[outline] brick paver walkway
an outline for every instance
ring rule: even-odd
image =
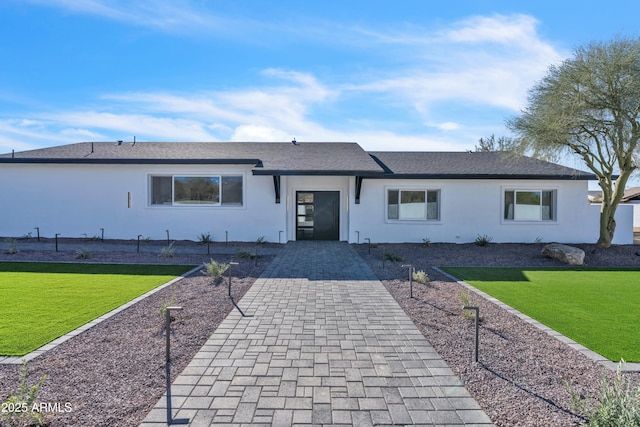
[[[238,304],[240,311],[231,312],[171,387],[172,416],[176,422],[187,422],[192,426],[206,426],[219,423],[229,425],[417,425],[492,425],[490,420],[364,262],[345,242],[290,242]],[[167,426],[166,395],[150,412],[141,426]]]

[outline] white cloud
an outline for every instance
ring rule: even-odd
[[[109,0],[25,0],[33,3],[65,10],[74,13],[91,15],[136,26],[153,28],[161,31],[174,32],[198,32],[235,31],[239,23],[213,15],[197,5],[190,1],[147,0],[143,1]],[[245,27],[249,22],[245,22]]]

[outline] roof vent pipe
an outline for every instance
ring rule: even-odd
[[[15,149],[12,149],[12,158],[15,158]]]
[[[136,137],[134,134],[132,146],[135,146],[136,142]]]
[[[94,144],[92,141],[91,146],[91,153],[94,153]]]
[[[122,145],[123,141],[122,140],[118,140],[117,143],[118,146]]]
[[[291,141],[293,145],[297,145],[297,142],[295,137],[292,141]]]

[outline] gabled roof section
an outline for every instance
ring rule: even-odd
[[[277,143],[231,142],[86,142],[0,155],[0,163],[122,164],[239,164],[254,165],[253,173],[257,175],[378,175],[383,173],[383,169],[356,143]]]
[[[516,156],[503,152],[378,152],[368,152],[385,170],[384,177],[418,179],[514,179],[595,180],[596,176],[590,173],[544,161],[524,156]]]

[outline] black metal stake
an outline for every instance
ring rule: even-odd
[[[225,246],[228,246],[228,231],[225,231]]]
[[[400,267],[404,268],[408,267],[409,269],[409,273],[410,293],[410,298],[413,298],[413,284],[412,286],[413,280],[413,272],[414,270],[413,265],[403,265]]]
[[[104,228],[100,228],[101,232],[101,241],[104,242]]]
[[[207,253],[209,256],[210,252],[210,240],[207,240]]]
[[[36,230],[37,234],[37,241],[40,241],[40,231],[39,227],[35,227],[34,229]]]
[[[61,233],[56,233],[55,236],[55,251],[58,252],[58,237],[60,234]]]
[[[462,309],[465,310],[474,310],[475,312],[475,340],[474,361],[478,363],[479,343],[479,307],[477,306],[463,306]]]
[[[137,238],[137,253],[140,253],[140,239],[142,236],[143,235],[138,235]]]
[[[278,243],[281,244],[281,235],[283,232],[284,231],[279,231],[278,238]]]
[[[231,262],[229,263],[228,274],[228,295],[231,299],[231,267],[234,265],[238,265],[238,263],[236,262]]]
[[[360,234],[360,232],[359,231],[355,231],[357,234],[357,244],[359,244]]]
[[[170,245],[170,241],[169,230],[165,230],[167,235],[167,245]]]
[[[167,418],[167,425],[176,424],[185,424],[185,420],[173,420],[172,413],[171,397],[171,393],[170,368],[170,331],[171,315],[171,311],[178,311],[182,310],[182,307],[174,306],[170,306],[165,308],[165,320],[166,342],[166,379],[167,413],[166,412]]]
[[[368,241],[368,253],[370,256],[371,252],[371,240],[370,238],[366,238],[363,240]]]

